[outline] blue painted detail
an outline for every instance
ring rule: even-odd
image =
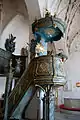
[[[50,26],[50,27],[39,28],[37,32],[34,33],[35,37],[37,42],[40,42],[40,38],[42,38],[46,41],[44,42],[51,42],[60,40],[63,35],[63,34],[59,28],[57,27],[55,28],[54,26]]]
[[[38,41],[39,43],[41,38],[45,39],[45,42],[51,42],[60,40],[63,35],[65,32],[66,28],[66,24],[59,18],[57,18],[53,16],[46,16],[46,17],[36,20],[32,25],[32,30],[34,35],[35,35],[37,43]]]

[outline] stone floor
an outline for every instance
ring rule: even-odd
[[[79,114],[77,115],[77,114],[70,114],[71,113],[55,112],[55,119],[54,120],[80,120],[80,115]],[[25,119],[25,120],[32,120],[32,119]],[[33,120],[34,120],[34,119]]]
[[[80,115],[78,114],[79,115],[75,114],[72,114],[59,112],[55,112],[55,120],[80,120]]]

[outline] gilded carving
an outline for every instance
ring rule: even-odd
[[[44,62],[42,62],[38,65],[37,72],[38,73],[48,73],[48,64]]]

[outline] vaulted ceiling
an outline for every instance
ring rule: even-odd
[[[80,17],[80,0],[38,0],[39,2],[40,7],[41,15],[44,16],[44,11],[46,7],[52,15],[56,14],[57,15],[55,16],[60,18],[66,23],[67,27],[65,36],[66,42],[66,47],[68,48],[68,52],[70,53],[78,51],[80,51],[80,39],[79,41],[80,35],[80,21],[79,23]]]
[[[24,1],[20,0],[2,0],[2,9],[1,18],[2,30],[3,32],[3,30],[6,26],[17,14],[21,14],[25,16],[29,16],[27,14],[27,8]]]
[[[22,14],[28,18],[30,23],[29,22],[29,26],[34,20],[36,18],[44,17],[46,7],[52,15],[56,14],[57,15],[55,16],[60,18],[66,23],[67,27],[65,35],[66,46],[68,50],[69,54],[70,53],[77,51],[80,51],[80,39],[79,41],[80,35],[80,21],[79,23],[80,17],[80,0],[23,0],[25,1],[21,0],[3,0],[3,7],[2,24],[2,28],[6,28],[5,27],[8,23],[15,15],[20,13],[21,14]]]

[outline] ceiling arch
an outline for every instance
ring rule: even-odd
[[[34,21],[36,17],[38,20],[41,16],[39,5],[38,0],[25,0],[25,3],[27,7],[29,18],[29,19],[30,24]]]
[[[66,40],[66,47],[68,48],[68,52],[70,52],[71,45],[72,43],[75,39],[78,34],[80,34],[80,23],[78,22],[80,18],[80,0],[66,0],[68,1],[64,0],[23,0],[25,1],[21,0],[14,0],[16,1],[12,0],[3,0],[3,9],[2,13],[3,11],[2,22],[2,32],[3,30],[8,23],[12,20],[12,18],[16,16],[16,14],[20,13],[24,15],[28,20],[29,18],[30,37],[32,33],[31,29],[31,25],[32,23],[35,19],[35,18],[39,19],[39,18],[44,16],[45,12],[44,9],[47,8],[48,8],[49,11],[49,13],[50,11],[53,16],[56,12],[57,17],[61,18],[65,22],[67,26],[65,38]]]
[[[3,32],[3,31],[8,24],[17,14],[21,14],[27,18],[28,20],[28,15],[27,8],[25,4],[24,0],[5,0],[7,1],[3,0],[3,6],[2,10],[1,23],[1,32]]]
[[[26,21],[25,17],[19,14],[17,14],[7,25],[2,33],[0,43],[0,48],[5,49],[5,42],[8,37],[9,39],[9,34],[12,34],[15,38],[16,36],[15,43],[16,41],[15,48],[15,52],[12,54],[19,55],[21,54],[21,50],[24,46],[24,49],[29,41],[29,24],[27,20]]]

